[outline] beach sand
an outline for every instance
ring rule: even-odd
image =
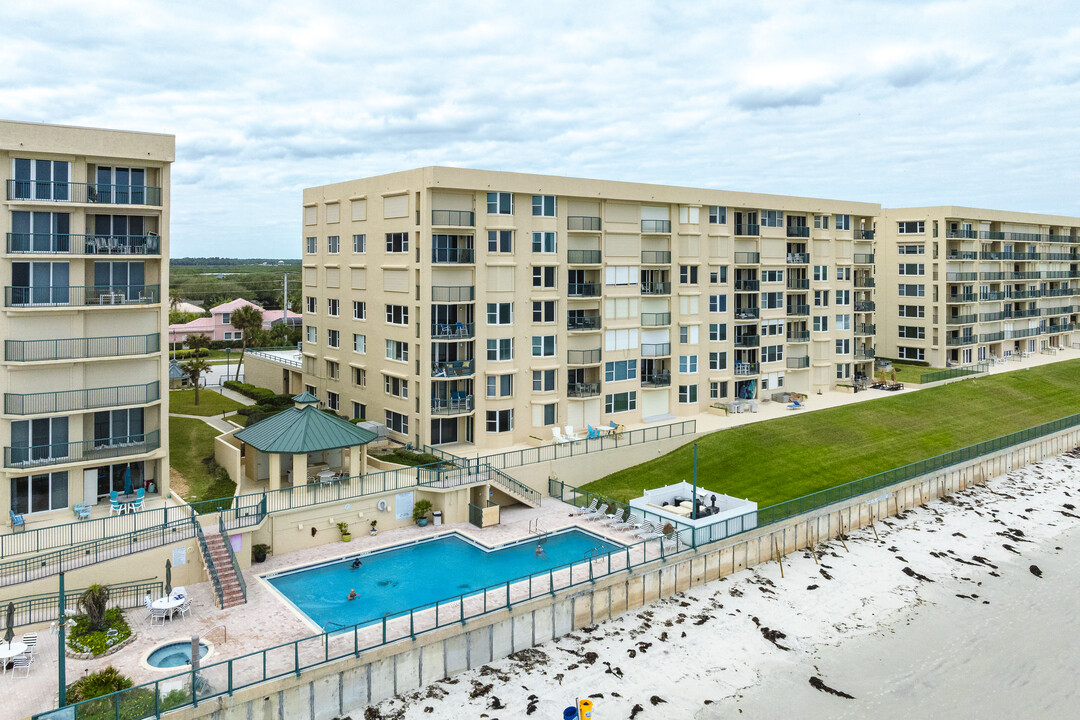
[[[594,698],[594,718],[727,718],[736,716],[817,718],[1008,717],[1058,717],[1071,715],[1080,699],[1074,672],[1080,665],[1080,616],[1075,612],[1080,580],[1080,455],[1077,451],[994,479],[981,487],[875,523],[878,537],[868,528],[818,548],[818,565],[808,551],[786,557],[783,579],[777,562],[761,565],[433,685],[351,715],[356,719],[555,718],[578,697]]]

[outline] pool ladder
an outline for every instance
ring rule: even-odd
[[[539,544],[543,544],[550,534],[550,532],[544,531],[540,528],[539,519],[530,520],[529,527],[529,532],[537,538]]]
[[[588,550],[584,553],[583,559],[586,560],[592,561],[605,554],[604,550],[604,546],[600,545],[592,548]]]

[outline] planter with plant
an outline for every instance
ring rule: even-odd
[[[252,562],[261,563],[265,561],[268,553],[271,549],[270,545],[261,543],[253,545],[251,550],[252,554]]]
[[[340,533],[343,542],[351,542],[352,536],[349,530],[349,525],[345,522],[338,522],[337,527]]]
[[[373,519],[370,522],[370,535],[374,537],[377,533],[377,520]]]
[[[417,525],[423,527],[427,525],[428,521],[428,515],[432,509],[432,504],[429,500],[421,499],[414,504],[413,512],[412,516]]]

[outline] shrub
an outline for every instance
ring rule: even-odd
[[[172,352],[172,357],[178,360],[189,359],[195,357],[207,357],[210,355],[210,351],[206,349],[181,349]]]
[[[95,698],[132,687],[134,682],[126,676],[120,674],[116,668],[110,665],[102,670],[85,676],[81,678],[67,688],[67,699],[69,703]]]
[[[108,607],[109,593],[108,587],[98,584],[92,584],[79,596],[78,605],[88,618],[89,629],[96,631],[104,629],[105,617]]]
[[[73,652],[84,653],[88,652],[96,656],[100,656],[111,647],[127,639],[132,634],[120,608],[112,608],[105,611],[103,624],[100,629],[93,629],[87,615],[74,616],[75,626],[70,632],[67,641],[68,646]],[[117,634],[111,637],[106,633],[110,630],[116,630]]]
[[[261,544],[254,544],[251,549],[252,555],[252,560],[255,562],[261,562],[265,561],[267,554],[271,549],[271,545],[259,543]]]
[[[415,523],[427,516],[432,511],[432,503],[426,499],[421,499],[414,504],[413,512],[412,516]]]

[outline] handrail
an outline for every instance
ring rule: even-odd
[[[160,447],[160,430],[154,430],[149,432],[109,438],[30,446],[4,446],[3,461],[5,468],[32,468],[67,463],[127,456],[150,452]]]
[[[160,351],[160,333],[151,333],[143,335],[113,336],[32,340],[5,340],[5,360],[12,362],[23,362],[111,357],[156,353]]]
[[[19,179],[7,179],[7,199],[17,201],[37,200],[51,202],[97,203],[127,205],[147,205],[158,206],[162,205],[161,188],[156,186],[128,184],[89,183],[62,181],[50,181]]]
[[[219,532],[221,536],[233,569],[234,574],[240,587],[241,593],[245,602],[247,601],[246,583],[244,579],[234,552],[231,541],[226,531],[223,517],[220,513],[218,517],[219,525]]]
[[[227,644],[227,626],[224,624],[219,624],[212,627],[203,634],[203,639],[209,639],[210,635],[214,630],[221,629],[223,632],[224,640],[223,638],[222,644]]]
[[[210,552],[201,526],[197,519],[193,517],[191,520],[209,576],[218,599],[218,608],[224,608],[224,594],[214,561]]]
[[[491,473],[491,481],[496,485],[511,493],[526,497],[530,501],[540,505],[542,497],[540,493],[517,480],[485,463],[485,467],[489,469]]]
[[[45,623],[56,619],[59,608],[59,592],[53,592],[13,599],[5,602],[5,607],[9,602],[15,606],[15,627]],[[154,578],[109,585],[109,606],[129,609],[141,607],[144,603],[145,594],[161,595],[163,582]],[[87,588],[69,589],[65,591],[65,603],[67,607],[74,607],[78,598]]]

